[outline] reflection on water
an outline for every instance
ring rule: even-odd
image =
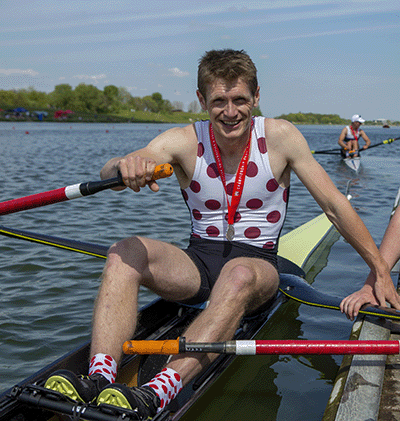
[[[4,237],[0,239],[0,261],[2,269],[0,320],[0,390],[4,390],[89,338],[92,309],[104,260]],[[6,200],[81,182],[99,179],[99,170],[109,158],[127,153],[144,145],[170,125],[136,124],[109,125],[105,124],[0,123],[0,139],[2,151],[0,158],[0,201]],[[185,247],[190,226],[187,209],[182,200],[176,179],[172,178],[160,181],[161,191],[155,194],[145,189],[138,195],[128,191],[117,193],[108,191],[86,198],[2,217],[0,223],[6,226],[107,245],[130,235],[145,235]],[[241,357],[234,367],[241,379],[240,385],[230,381],[216,389],[215,399],[222,415],[241,420],[250,413],[257,420],[254,408],[259,408],[260,419],[297,420],[321,419],[341,357],[264,356],[255,358]],[[400,181],[399,162],[400,142],[364,151],[360,172],[356,175],[334,155],[315,155],[316,159],[326,170],[341,191],[345,191],[347,183],[351,180],[352,203],[377,242],[381,240]],[[276,312],[265,334],[266,339],[347,339],[352,324],[338,312],[288,302]],[[367,266],[349,245],[341,239],[332,246],[325,268],[315,276],[314,287],[342,297],[362,285],[368,272]],[[321,210],[297,178],[293,175],[290,201],[284,233],[317,216]],[[318,150],[336,147],[341,126],[298,126],[309,142],[311,149]],[[373,144],[388,138],[388,132],[378,127],[365,127]],[[153,295],[143,290],[141,303],[150,301]],[[239,409],[235,402],[242,396],[248,403]],[[392,127],[389,136],[400,137],[400,129]]]

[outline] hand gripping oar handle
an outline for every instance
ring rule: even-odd
[[[369,340],[336,340],[332,341],[320,340],[238,340],[215,343],[186,343],[185,338],[179,338],[175,340],[145,341],[128,341],[124,343],[123,350],[125,354],[163,354],[172,355],[180,353],[210,353],[244,355],[280,355],[284,354],[291,355],[319,355],[326,354],[330,355],[359,354],[380,354],[387,355],[400,353],[400,343],[396,340],[379,341]]]
[[[44,206],[94,194],[104,190],[124,185],[121,175],[119,173],[118,177],[104,180],[87,182],[73,185],[16,199],[11,200],[0,203],[0,215],[4,215],[24,210],[32,209],[38,207]],[[153,176],[152,180],[155,180],[168,177],[173,174],[173,167],[169,164],[164,164],[156,167]]]

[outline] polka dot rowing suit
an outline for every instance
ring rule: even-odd
[[[268,158],[268,152],[265,138],[264,117],[254,117],[250,154],[241,199],[235,215],[234,229],[235,233],[232,243],[226,240],[226,233],[228,228],[227,215],[228,210],[227,195],[230,202],[236,174],[225,174],[227,191],[226,195],[217,167],[210,141],[209,128],[210,121],[195,122],[195,127],[198,140],[198,150],[194,174],[189,187],[181,191],[190,212],[192,229],[189,250],[192,246],[199,247],[209,256],[194,257],[192,252],[188,252],[198,267],[202,275],[210,277],[210,271],[214,272],[213,278],[218,276],[220,268],[210,268],[216,266],[216,262],[226,262],[230,258],[244,255],[265,258],[272,261],[276,266],[276,255],[279,236],[285,219],[288,201],[289,191],[278,184],[273,175]],[[232,247],[231,243],[240,247],[238,251],[231,256],[227,252],[227,247]],[[207,259],[211,259],[213,264],[205,271],[199,268]],[[216,250],[220,250],[221,256],[215,256]],[[267,255],[274,255],[274,259],[269,259]],[[208,252],[212,246],[214,252]]]
[[[234,240],[263,248],[274,249],[276,245],[286,214],[288,190],[278,185],[271,171],[264,132],[264,117],[255,117],[252,135],[251,148],[242,197],[235,216],[235,235]],[[201,121],[195,123],[198,140],[198,151],[194,174],[190,186],[182,192],[190,212],[192,221],[192,235],[202,238],[212,239],[221,241],[226,239],[226,232],[228,225],[226,217],[227,213],[227,199],[211,147],[209,135],[209,121]],[[226,174],[227,193],[230,201],[235,179],[235,174]]]

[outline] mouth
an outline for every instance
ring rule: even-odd
[[[230,127],[233,127],[239,124],[241,122],[238,120],[236,121],[221,121],[223,125]]]

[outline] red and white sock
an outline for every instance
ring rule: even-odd
[[[160,399],[161,403],[159,409],[158,407],[158,412],[165,408],[166,405],[173,400],[176,396],[182,389],[182,383],[180,375],[174,370],[170,368],[164,368],[160,373],[156,375],[153,379],[144,385],[142,386],[148,386],[152,387]]]
[[[100,353],[97,354],[91,359],[89,367],[89,376],[95,373],[99,373],[101,374],[111,382],[109,383],[115,383],[117,372],[117,362],[109,355]]]

